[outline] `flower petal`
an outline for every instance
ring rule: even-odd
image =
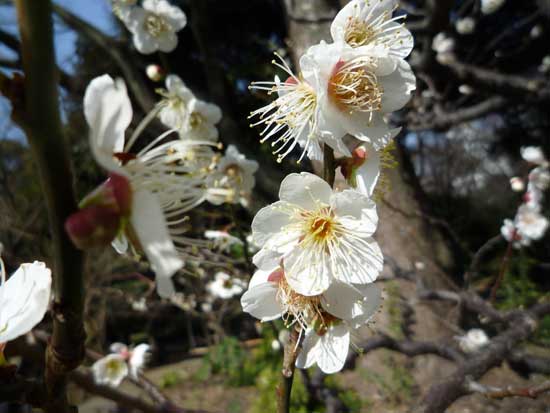
[[[90,146],[93,154],[99,164],[106,169],[112,171],[118,171],[120,168],[113,158],[113,154],[124,150],[125,132],[132,119],[132,109],[125,85],[121,79],[116,81],[107,75],[103,75],[92,80],[86,90],[84,98],[84,113],[90,129]]]
[[[329,205],[332,190],[328,183],[316,175],[305,172],[299,174],[293,173],[288,175],[282,182],[280,187],[279,196],[281,200],[301,207],[307,210],[317,209],[321,203]]]
[[[321,338],[319,342],[320,347],[317,359],[317,363],[320,369],[326,374],[332,374],[341,370],[345,363],[349,349],[350,339],[350,334],[347,327],[344,323],[339,323],[341,324],[331,326],[325,334]]]
[[[384,92],[382,96],[382,112],[389,113],[403,108],[410,100],[412,91],[416,90],[416,79],[410,66],[405,60],[399,59],[395,59],[398,63],[395,71],[388,76],[380,77],[379,80]]]
[[[152,270],[157,274],[157,290],[160,296],[165,297],[169,297],[174,291],[173,285],[171,279],[175,272],[183,267],[183,261],[178,255],[169,233],[165,218],[161,207],[155,195],[145,190],[135,191],[131,218],[131,222],[143,249],[151,265]]]
[[[269,282],[265,282],[252,287],[251,287],[245,292],[241,298],[241,304],[244,311],[259,319],[263,322],[273,320],[281,317],[283,310],[277,299],[277,284]]]

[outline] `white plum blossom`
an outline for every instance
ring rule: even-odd
[[[548,219],[541,214],[538,208],[531,207],[528,205],[521,205],[518,210],[515,221],[515,226],[520,237],[530,240],[538,240],[543,237],[549,225]]]
[[[226,202],[231,203],[240,203],[243,207],[248,207],[249,203],[255,183],[255,179],[254,175],[260,166],[257,161],[248,159],[238,151],[237,147],[233,145],[229,145],[224,155],[218,162],[214,171],[209,177],[208,201],[216,205]]]
[[[377,47],[385,50],[390,55],[399,58],[406,58],[412,50],[414,42],[412,35],[399,21],[405,19],[404,15],[393,17],[391,16],[398,6],[398,0],[352,0],[337,14],[331,25],[331,32],[334,42],[345,42],[352,47],[357,48],[366,46]]]
[[[530,34],[531,38],[535,39],[540,37],[544,32],[544,31],[543,27],[539,24],[538,24],[534,26],[533,26],[530,32]]]
[[[0,274],[1,278],[0,293],[0,345],[7,343],[31,331],[42,319],[48,308],[50,297],[52,279],[51,272],[44,263],[36,261],[32,263],[24,263],[6,280],[4,262],[0,259]],[[2,353],[0,346],[0,355]]]
[[[489,338],[483,330],[477,328],[468,330],[466,334],[462,336],[456,336],[455,338],[458,342],[460,348],[463,352],[468,353],[474,353],[478,351],[484,347],[489,344]]]
[[[533,146],[521,147],[521,155],[524,160],[530,163],[543,166],[547,166],[549,165],[548,161],[545,156],[544,153],[540,147]]]
[[[128,376],[129,370],[125,357],[119,354],[110,354],[96,361],[91,368],[93,374],[94,380],[97,384],[113,387],[118,387],[124,379]]]
[[[174,292],[171,276],[184,265],[175,244],[186,244],[189,240],[181,236],[181,230],[177,227],[182,219],[182,214],[205,200],[206,196],[205,186],[207,174],[190,164],[180,162],[191,147],[195,151],[210,150],[207,143],[184,141],[180,139],[164,142],[173,129],[161,135],[135,154],[130,152],[140,133],[154,116],[148,115],[127,141],[124,134],[132,119],[132,107],[123,81],[113,80],[108,74],[93,80],[87,88],[84,99],[84,110],[86,119],[90,128],[90,147],[97,162],[107,170],[123,177],[129,181],[131,189],[131,207],[129,223],[132,235],[139,241],[139,249],[143,250],[157,276],[157,288],[160,296],[169,296]],[[124,252],[125,240],[122,232],[116,244],[120,252]]]
[[[550,70],[550,55],[546,55],[542,60],[541,63],[538,68],[538,71],[542,73],[548,73]]]
[[[223,272],[218,272],[215,276],[214,281],[209,282],[206,287],[207,291],[213,296],[222,299],[229,299],[242,293],[246,287],[246,285],[243,281],[228,274]]]
[[[297,323],[305,332],[303,346],[295,365],[300,368],[308,368],[316,363],[327,374],[334,373],[342,369],[347,355],[353,330],[367,323],[380,305],[381,293],[376,285],[368,284],[363,286],[351,285],[336,281],[322,294],[315,296],[303,296],[292,289],[288,283],[284,272],[279,266],[268,270],[258,270],[251,279],[248,289],[241,299],[243,310],[264,322],[282,318],[288,326]]]
[[[198,140],[217,141],[219,133],[216,125],[222,120],[222,111],[217,105],[205,102],[196,98],[190,100],[187,106],[186,117],[183,123],[180,133],[185,139]]]
[[[230,252],[231,247],[234,245],[243,245],[243,241],[240,239],[230,234],[226,231],[207,230],[204,234],[205,238],[213,241],[213,247],[221,252]]]
[[[473,17],[466,17],[464,18],[458,19],[455,24],[456,31],[460,34],[470,34],[475,30],[476,22]]]
[[[171,128],[181,130],[188,116],[187,106],[194,97],[193,93],[177,75],[170,74],[166,78],[165,83],[166,89],[159,90],[159,92],[163,98],[160,103],[161,108],[158,115],[162,123]]]
[[[465,84],[461,84],[458,89],[461,94],[466,95],[472,95],[475,91],[473,87],[469,85]]]
[[[454,51],[455,45],[455,40],[451,37],[449,37],[445,32],[439,32],[433,39],[432,44],[432,48],[435,52],[440,53],[449,53]]]
[[[150,345],[143,343],[136,346],[131,350],[129,359],[128,360],[129,370],[129,374],[131,378],[137,379],[142,370],[145,366],[149,360],[150,354]]]
[[[372,237],[377,227],[378,218],[374,202],[364,195],[354,190],[345,190],[341,192],[334,192],[327,182],[312,174],[306,172],[299,174],[290,174],[282,181],[279,193],[280,201],[259,210],[252,223],[253,240],[262,248],[253,258],[255,265],[267,271],[276,265],[283,265],[289,286],[298,293],[307,296],[318,295],[325,291],[335,279],[347,283],[363,284],[373,282],[383,268],[383,258],[379,246]]]
[[[530,171],[528,179],[529,179],[529,184],[532,188],[540,191],[544,191],[550,187],[550,171],[547,167],[543,166],[537,166]]]
[[[323,115],[324,125],[320,129],[331,135],[333,148],[346,156],[350,155],[348,148],[343,144],[342,137],[348,133],[360,140],[372,143],[376,149],[384,148],[399,132],[401,128],[391,129],[384,119],[385,115],[403,108],[408,102],[416,86],[415,77],[408,63],[404,60],[391,57],[379,49],[372,48],[350,48],[346,43],[321,44],[310,47],[301,62],[301,68],[305,77],[312,79],[311,84],[316,91]]]
[[[137,6],[132,8],[127,14],[122,17],[123,21],[128,29],[133,35],[133,41],[134,45],[139,52],[145,54],[150,54],[156,51],[167,52],[171,52],[177,47],[178,39],[176,33],[185,27],[187,23],[187,18],[183,11],[179,8],[172,5],[166,0],[144,0],[141,7]]]
[[[494,13],[500,9],[504,4],[506,0],[481,0],[481,9],[482,13],[487,15],[490,14]]]

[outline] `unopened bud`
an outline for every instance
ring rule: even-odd
[[[80,204],[80,208],[86,208],[92,206],[100,206],[107,207],[123,216],[129,215],[131,211],[132,201],[132,189],[129,180],[124,176],[113,173],[112,172],[107,180],[82,200]]]
[[[525,189],[525,185],[523,180],[521,178],[517,177],[513,177],[510,179],[510,183],[511,189],[515,192],[521,192]]]
[[[104,246],[109,244],[118,234],[120,227],[121,216],[118,211],[106,206],[89,206],[69,216],[65,223],[65,229],[70,238],[77,248],[81,249],[85,249],[98,246]]]
[[[146,74],[149,79],[154,82],[159,82],[163,80],[165,76],[165,73],[163,69],[158,65],[154,64],[151,64],[146,67]]]

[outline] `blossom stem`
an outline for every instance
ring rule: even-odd
[[[335,163],[334,150],[328,145],[324,144],[324,148],[323,149],[324,153],[323,166],[323,177],[326,182],[328,182],[331,187],[333,187],[335,179]]]
[[[77,208],[68,148],[64,139],[58,101],[57,77],[53,39],[52,5],[50,0],[16,0],[16,4],[21,40],[21,45],[24,74],[24,111],[19,120],[20,125],[25,131],[40,174],[42,187],[47,206],[55,258],[54,275],[54,297],[53,333],[47,349],[45,380],[48,400],[44,410],[49,413],[65,413],[74,411],[67,402],[66,393],[67,374],[80,364],[84,356],[84,332],[82,319],[84,295],[83,280],[83,256],[73,245],[64,229],[65,221]]]
[[[290,409],[291,391],[294,377],[295,363],[299,350],[298,346],[300,337],[300,331],[294,327],[290,333],[289,339],[284,348],[284,353],[283,366],[279,383],[276,390],[277,404],[277,413],[289,413]]]
[[[513,241],[514,235],[512,235],[512,238],[508,244],[506,252],[503,258],[498,276],[491,290],[490,295],[490,302],[493,303],[495,302],[498,289],[499,289],[505,274],[508,267],[509,261],[512,254]]]

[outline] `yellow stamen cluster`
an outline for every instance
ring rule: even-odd
[[[356,18],[349,18],[345,30],[345,40],[350,46],[354,47],[360,47],[368,44],[375,38],[376,34],[372,27],[365,22]]]
[[[158,37],[171,29],[168,24],[162,17],[152,13],[145,18],[144,23],[144,28],[150,35],[154,37]]]
[[[367,112],[376,112],[380,110],[382,105],[383,88],[379,83],[376,75],[369,69],[368,64],[364,59],[358,59],[344,63],[336,69],[329,82],[329,95],[335,104],[342,110],[352,113],[356,111]]]
[[[306,328],[309,320],[315,318],[316,315],[320,315],[322,311],[321,302],[321,296],[306,296],[299,294],[292,289],[287,282],[284,275],[280,277],[277,294],[277,300],[285,307],[286,311],[282,318],[284,322],[287,326],[297,322],[303,327]]]

